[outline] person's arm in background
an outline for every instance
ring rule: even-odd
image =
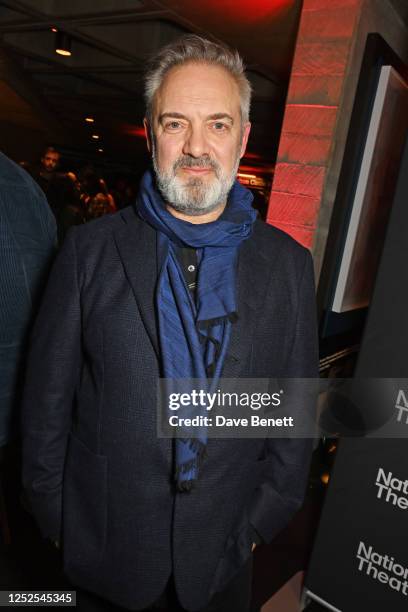
[[[30,294],[33,307],[33,316],[36,314],[52,262],[57,252],[57,227],[55,218],[51,210],[44,193],[38,185],[34,182],[26,205],[30,208],[31,219],[27,218],[25,227],[16,228],[16,239],[19,245],[27,282],[27,290]],[[32,227],[34,222],[38,229],[34,237]]]
[[[303,502],[309,471],[313,442],[311,438],[293,438],[287,439],[281,438],[267,439],[265,443],[263,481],[257,489],[249,509],[249,520],[255,535],[254,543],[258,543],[259,539],[268,543],[287,525]],[[299,283],[296,323],[291,350],[285,368],[285,377],[289,379],[318,378],[318,351],[316,306],[312,258],[309,252],[305,250]]]
[[[23,373],[28,333],[37,309],[39,300],[56,248],[56,223],[43,192],[25,170],[0,153],[0,294],[1,298],[0,317],[0,447],[14,440],[18,440],[19,426],[19,414]]]
[[[81,366],[81,323],[80,300],[77,273],[77,262],[73,229],[69,232],[52,269],[31,338],[24,393],[22,416],[23,451],[23,484],[30,505],[44,537],[59,541],[61,529],[62,497],[62,481],[68,437],[71,427],[73,403]]]
[[[113,198],[112,194],[109,193],[107,194],[110,208],[110,212],[113,213],[117,211],[117,209],[114,198]]]

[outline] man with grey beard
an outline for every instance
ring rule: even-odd
[[[305,439],[211,439],[209,427],[201,426],[188,435],[174,439],[157,436],[156,401],[158,380],[199,379],[215,389],[221,378],[315,377],[317,373],[316,319],[311,254],[285,234],[256,219],[251,193],[236,181],[237,170],[249,136],[250,87],[238,52],[190,34],[165,47],[153,59],[146,77],[146,136],[154,167],[142,179],[136,206],[70,231],[53,269],[33,337],[27,377],[23,423],[26,491],[43,534],[62,546],[65,570],[71,581],[111,602],[106,609],[154,610],[225,612],[250,610],[252,552],[257,543],[270,542],[301,505],[307,480],[312,441]]]
[[[218,162],[205,155],[201,157],[182,156],[175,161],[169,173],[162,172],[157,163],[153,132],[150,137],[152,151],[152,160],[158,188],[166,202],[170,202],[172,208],[191,216],[201,216],[204,211],[209,212],[217,208],[220,202],[226,201],[229,193],[236,179],[241,156],[237,154],[235,165],[230,175],[226,176]],[[205,169],[212,170],[217,180],[207,186],[200,177],[191,177],[185,186],[177,176],[178,169],[187,168]]]

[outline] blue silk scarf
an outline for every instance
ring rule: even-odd
[[[163,374],[165,379],[196,379],[210,381],[214,389],[222,371],[231,331],[231,325],[237,317],[236,294],[238,246],[250,236],[257,213],[251,206],[253,195],[236,181],[230,192],[227,205],[222,215],[212,223],[194,224],[175,218],[167,209],[155,185],[153,173],[148,170],[142,178],[137,207],[139,216],[158,231],[159,278],[156,295]],[[207,431],[205,427],[195,428],[194,438],[177,438],[175,444],[175,479],[179,490],[190,490],[198,475],[200,464],[204,456],[207,443]],[[196,249],[199,264],[195,303],[186,284],[177,256],[177,247],[188,247]]]

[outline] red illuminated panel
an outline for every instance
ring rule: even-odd
[[[316,227],[317,220],[320,204],[320,198],[313,198],[309,196],[272,191],[268,213],[268,217],[273,223],[278,222],[283,222],[302,225],[311,229]]]
[[[273,191],[287,192],[304,195],[316,198],[319,198],[322,191],[325,175],[325,166],[320,166],[282,163],[278,163],[275,168],[273,187]]]
[[[304,0],[302,10],[285,114],[267,217],[268,222],[281,228],[305,246],[311,249],[318,218],[326,171],[331,161],[331,154],[343,84],[356,24],[363,4],[363,0]]]
[[[319,11],[304,10],[302,14],[302,41],[313,39],[322,41],[327,40],[330,42],[334,39],[349,38],[352,36],[356,19],[355,11],[349,10],[343,5],[337,7],[332,5],[332,0],[326,1],[325,6]]]
[[[348,55],[350,45],[349,41],[342,41],[334,41],[330,44],[326,44],[319,41],[315,42],[306,42],[308,43],[299,42],[296,49],[292,75],[343,75],[345,71]]]
[[[299,104],[298,104],[287,104],[285,114],[285,119],[284,128],[285,132],[301,134],[306,134],[312,136],[331,136],[335,123],[337,112],[337,106]]]
[[[339,103],[343,82],[343,78],[339,76],[325,75],[321,75],[313,76],[309,75],[305,76],[298,76],[294,75],[291,79],[288,95],[288,102],[293,103],[317,104],[336,105]]]
[[[292,134],[288,133],[282,133],[279,149],[279,161],[309,164],[326,165],[331,145],[331,137],[319,137],[315,136],[312,138],[307,135]]]

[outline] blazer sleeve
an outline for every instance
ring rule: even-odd
[[[256,490],[249,509],[249,522],[264,542],[270,542],[289,522],[295,513],[302,505],[308,478],[313,445],[313,438],[297,438],[271,438],[266,440],[263,458],[264,464],[263,476],[260,486]],[[285,367],[284,374],[286,378],[318,378],[318,344],[316,306],[313,265],[310,253],[305,250],[299,285],[296,319],[292,345]]]
[[[80,300],[77,275],[77,265],[74,236],[76,230],[71,230],[54,263],[31,337],[22,408],[23,472],[23,485],[32,510],[44,537],[60,538],[62,505],[62,481],[68,437],[71,428],[73,403],[80,372],[81,356],[81,323]]]
[[[0,447],[17,437],[20,421],[20,410],[22,382],[28,335],[46,277],[55,253],[56,239],[56,229],[55,220],[43,193],[27,173],[27,177],[17,176],[15,182],[3,182],[0,175],[0,378]],[[20,168],[16,171],[13,163],[0,154],[0,173],[26,172]]]

